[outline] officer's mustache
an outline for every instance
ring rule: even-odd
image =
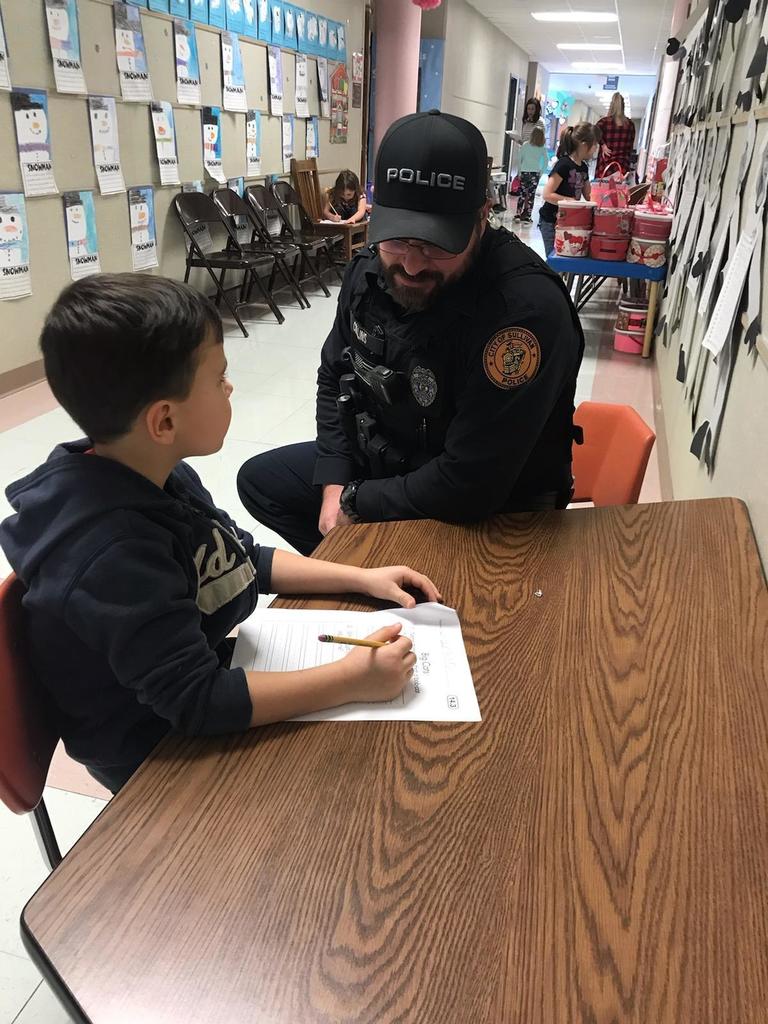
[[[444,275],[438,271],[428,270],[423,270],[414,275],[407,272],[402,264],[395,264],[385,269],[385,276],[389,283],[395,283],[394,278],[397,273],[415,283],[424,283],[430,281],[437,283],[442,283],[444,279]]]

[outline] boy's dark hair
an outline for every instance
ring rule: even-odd
[[[128,433],[142,409],[160,398],[186,399],[190,391],[198,363],[198,351],[205,338],[224,341],[219,311],[207,298],[188,286],[163,277],[125,273],[91,275],[66,287],[47,316],[40,340],[47,379],[57,400],[92,441],[107,443]]]

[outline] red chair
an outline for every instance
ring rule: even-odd
[[[591,501],[596,507],[637,503],[650,454],[656,435],[632,407],[625,405],[583,401],[576,410],[573,421],[583,429],[584,444],[573,446],[574,503]]]
[[[61,861],[62,857],[43,798],[43,791],[54,751],[59,738],[46,713],[46,700],[31,670],[26,654],[22,602],[24,587],[13,573],[0,584],[0,798],[11,811],[19,814],[32,812],[33,827],[44,857],[52,871]]]

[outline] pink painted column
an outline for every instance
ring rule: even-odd
[[[409,0],[376,0],[374,14],[374,24],[376,43],[376,73],[374,146],[375,152],[390,123],[403,116],[417,111],[421,18],[421,9]]]

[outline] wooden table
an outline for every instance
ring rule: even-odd
[[[22,923],[29,950],[95,1024],[394,1022],[421,1024],[582,1024],[754,1024],[768,1020],[768,594],[745,507],[733,499],[507,516],[470,528],[421,522],[356,527],[335,531],[317,553],[358,563],[408,562],[430,573],[459,609],[483,717],[481,724],[355,723],[284,724],[220,740],[167,740],[112,802],[27,905]]]
[[[546,260],[551,268],[564,275],[569,292],[576,279],[576,287],[573,298],[577,311],[581,310],[608,278],[637,279],[649,281],[648,309],[642,354],[642,358],[650,358],[660,287],[667,274],[666,264],[658,268],[650,268],[638,263],[629,263],[625,261],[613,261],[557,256],[551,253]]]

